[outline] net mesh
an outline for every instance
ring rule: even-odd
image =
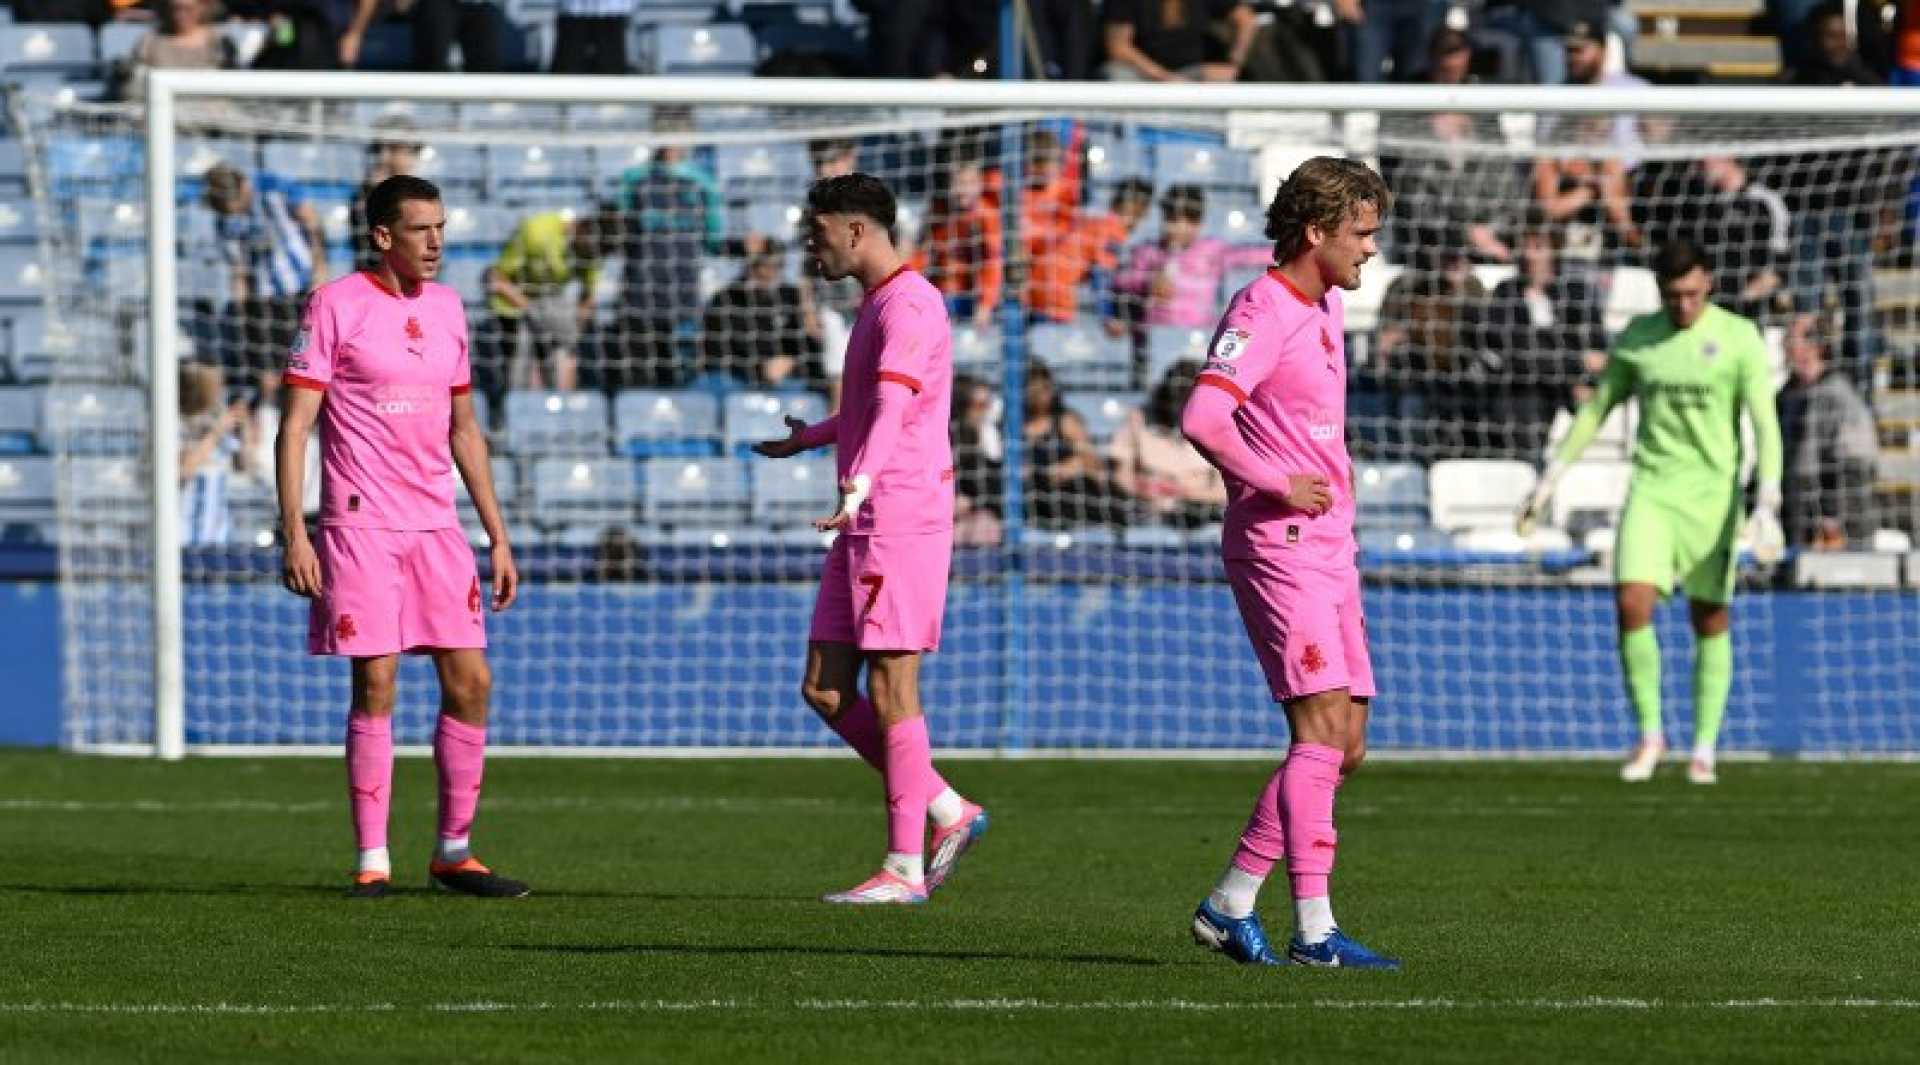
[[[1352,154],[1379,166],[1399,201],[1361,288],[1348,298],[1349,445],[1356,458],[1369,629],[1380,692],[1371,729],[1377,750],[1612,752],[1633,734],[1618,676],[1607,566],[1631,452],[1632,410],[1619,410],[1555,499],[1550,526],[1521,541],[1511,515],[1628,320],[1659,306],[1647,256],[1669,236],[1691,236],[1715,257],[1718,300],[1760,322],[1786,392],[1789,530],[1804,554],[1782,572],[1743,570],[1727,748],[1846,754],[1920,751],[1920,605],[1900,584],[1916,477],[1914,187],[1920,121],[1833,113],[1812,119],[1290,112],[1078,113],[580,104],[262,104],[237,98],[182,103],[175,155],[183,439],[158,443],[200,454],[183,479],[188,743],[200,745],[336,743],[348,695],[345,669],[304,654],[306,605],[278,587],[270,460],[281,370],[307,287],[365,262],[360,204],[370,180],[407,170],[441,185],[450,219],[441,278],[467,301],[476,389],[526,589],[521,603],[491,624],[496,743],[548,747],[805,747],[832,741],[796,697],[823,542],[806,524],[832,507],[832,458],[759,461],[745,447],[830,411],[859,290],[805,276],[794,229],[809,181],[853,166],[885,178],[902,202],[898,237],[950,301],[957,375],[953,424],[961,514],[943,646],[924,672],[937,743],[977,748],[1252,748],[1284,737],[1219,570],[1220,485],[1171,427],[1225,300],[1269,262],[1263,203],[1294,164],[1317,154]],[[144,155],[139,113],[46,102],[17,108],[32,150],[48,302],[12,320],[11,360],[48,378],[47,465],[57,486],[70,744],[87,748],[152,739]],[[1686,739],[1690,640],[1680,608],[1660,614],[1671,739]],[[401,681],[401,740],[425,741],[435,698],[430,667],[410,660]],[[1004,389],[1018,381],[1026,417],[1011,425]]]

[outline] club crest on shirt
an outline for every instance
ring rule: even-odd
[[[1302,654],[1301,659],[1301,667],[1307,674],[1316,674],[1326,668],[1327,662],[1323,653],[1317,643],[1309,643]]]
[[[1250,331],[1236,327],[1224,329],[1215,341],[1210,355],[1211,359],[1226,362],[1236,359],[1245,353],[1251,338]]]
[[[1701,345],[1700,354],[1703,361],[1710,362],[1714,361],[1720,354],[1720,347],[1716,340],[1707,340]]]
[[[405,326],[405,332],[408,339],[418,341],[424,339],[424,333],[417,318],[411,316],[406,319]]]

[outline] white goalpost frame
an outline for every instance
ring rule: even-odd
[[[97,753],[149,755],[172,761],[186,756],[182,540],[178,488],[178,386],[176,225],[173,163],[177,103],[216,96],[272,100],[369,100],[808,106],[1077,111],[1350,112],[1530,112],[1753,116],[1844,114],[1882,117],[1920,115],[1920,94],[1901,88],[1808,89],[1783,87],[1621,88],[1574,86],[1429,86],[1336,84],[1173,84],[697,78],[319,73],[150,69],[145,117],[152,477],[153,743],[89,747]],[[558,747],[499,752],[560,756],[685,755],[767,756],[822,753],[812,749]],[[1228,758],[1250,752],[1137,750],[1102,752],[1026,750],[1016,756]],[[328,748],[223,745],[198,754],[314,754]],[[983,751],[984,756],[1005,757],[1009,752]]]

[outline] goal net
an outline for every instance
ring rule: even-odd
[[[201,76],[171,100],[168,157],[149,158],[144,112],[41,100],[15,107],[30,141],[49,292],[42,325],[12,331],[12,358],[50,377],[45,436],[57,494],[69,746],[300,749],[337,743],[349,693],[344,665],[304,654],[307,605],[279,587],[270,455],[283,367],[307,287],[366,261],[359,197],[383,174],[412,171],[440,185],[449,217],[441,278],[467,301],[475,388],[524,585],[520,603],[490,623],[497,744],[548,750],[797,749],[832,745],[797,693],[823,542],[808,524],[833,506],[832,456],[761,461],[746,446],[831,411],[859,289],[807,276],[796,234],[800,203],[815,176],[856,168],[882,176],[900,198],[899,240],[950,298],[957,379],[952,425],[961,513],[943,645],[923,674],[936,741],[945,749],[1225,751],[1272,747],[1284,738],[1217,561],[1221,488],[1177,436],[1177,412],[1225,300],[1270,262],[1263,204],[1295,164],[1324,153],[1376,164],[1399,198],[1360,289],[1347,294],[1348,442],[1355,458],[1366,607],[1379,690],[1371,732],[1377,751],[1479,755],[1617,752],[1634,733],[1617,669],[1608,565],[1631,459],[1634,410],[1620,408],[1558,492],[1548,526],[1520,540],[1511,515],[1628,321],[1659,308],[1649,253],[1675,235],[1696,240],[1716,261],[1716,299],[1764,328],[1787,416],[1788,522],[1797,554],[1775,569],[1742,564],[1726,750],[1852,756],[1920,751],[1920,570],[1908,556],[1920,470],[1919,277],[1913,263],[1920,120],[1849,110],[1845,93],[1819,114],[1758,115],[1648,94],[1609,114],[1523,110],[1538,96],[1414,111],[1407,95],[1349,93],[1340,110],[1282,110],[1247,86],[1173,108],[1033,86],[904,87],[899,102],[833,83],[634,82],[618,99],[563,98],[570,82],[411,78],[383,100],[357,80]],[[1688,742],[1692,651],[1683,605],[1660,611],[1669,740]],[[430,667],[408,660],[397,721],[402,741],[425,742],[436,698]],[[155,508],[154,448],[180,463],[176,516]],[[175,235],[157,315],[148,239],[159,222]],[[149,417],[157,380],[178,405]],[[171,179],[149,199],[149,167]]]

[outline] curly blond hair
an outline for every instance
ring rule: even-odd
[[[1275,262],[1284,264],[1300,256],[1309,247],[1306,231],[1310,225],[1330,234],[1364,203],[1371,203],[1383,218],[1391,209],[1392,195],[1382,177],[1366,165],[1354,160],[1323,156],[1304,161],[1280,187],[1268,209],[1265,235],[1275,242]]]

